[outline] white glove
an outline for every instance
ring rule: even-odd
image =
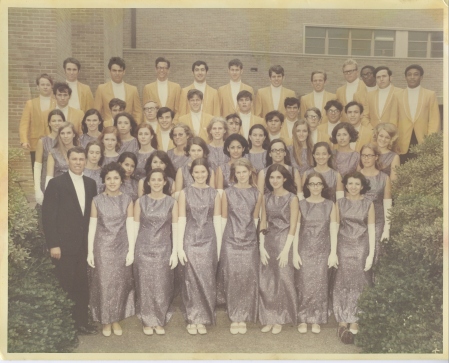
[[[264,247],[265,235],[262,233],[260,233],[259,236],[259,249],[261,261],[263,265],[267,265],[268,264],[268,260],[270,257]]]
[[[369,254],[366,260],[364,271],[366,271],[370,270],[373,264],[374,255],[375,241],[375,224],[368,224],[368,228],[369,240],[370,249]]]
[[[254,218],[254,222],[256,230],[257,230],[259,218]]]
[[[128,251],[125,262],[125,266],[130,266],[134,261],[134,249],[136,240],[136,236],[134,232],[134,221],[133,217],[128,217],[126,220],[126,226],[128,241],[128,247],[129,245]]]
[[[35,197],[36,203],[42,205],[43,201],[44,195],[41,189],[40,182],[41,182],[42,168],[42,163],[36,162],[34,164],[34,185]]]
[[[94,242],[97,226],[97,218],[93,218],[91,217],[89,222],[88,241],[88,251],[87,262],[90,267],[95,268],[94,261],[94,255],[93,251],[94,247]]]
[[[217,189],[218,192],[221,199],[223,193],[223,189]]]
[[[304,193],[303,192],[299,192],[298,194],[297,192],[297,196],[299,200],[300,201],[304,199]]]
[[[178,228],[178,223],[172,223],[172,238],[173,242],[172,253],[170,257],[169,264],[171,268],[172,269],[173,269],[177,266],[178,262],[177,248]]]
[[[213,216],[213,223],[215,231],[217,243],[217,252],[218,258],[219,258],[221,250],[222,240],[222,229],[221,231],[222,225],[222,219],[220,215],[216,215],[218,216]],[[224,223],[226,224],[226,218]]]
[[[186,217],[179,217],[178,220],[178,235],[177,242],[178,240],[177,252],[179,261],[183,266],[187,262],[188,262],[185,252],[183,248],[183,243],[186,225]]]
[[[302,265],[302,261],[300,257],[298,248],[299,246],[299,235],[301,224],[302,223],[298,222],[297,225],[294,238],[293,245],[293,263],[294,267],[298,270],[300,269],[300,265]]]
[[[336,200],[340,200],[338,199],[344,198],[344,191],[336,191]]]
[[[330,225],[330,232],[331,248],[331,252],[328,258],[328,266],[329,268],[333,267],[338,268],[338,257],[336,253],[337,241],[337,240],[339,225],[337,222],[331,222]]]
[[[289,251],[293,242],[295,236],[289,234],[287,237],[287,239],[285,245],[283,249],[277,258],[278,261],[279,259],[279,266],[282,268],[288,265],[288,259]]]
[[[389,239],[390,237],[390,221],[388,217],[389,211],[392,206],[392,199],[385,199],[383,200],[384,214],[384,220],[385,222],[383,232],[380,240]]]

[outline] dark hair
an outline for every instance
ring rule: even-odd
[[[287,108],[287,106],[292,106],[297,105],[299,109],[300,105],[300,100],[298,98],[294,97],[286,97],[284,101],[284,107]]]
[[[364,108],[362,104],[355,101],[350,101],[352,102],[347,103],[345,107],[345,111],[347,114],[347,110],[351,107],[354,106],[358,106],[360,111],[360,114],[362,114],[364,110]]]
[[[43,78],[48,80],[53,87],[53,80],[51,76],[45,73],[44,73],[40,75],[36,78],[36,85],[39,85],[40,79]]]
[[[52,131],[50,125],[51,117],[54,115],[58,115],[62,117],[63,122],[66,122],[65,116],[63,112],[62,111],[58,109],[53,109],[55,110],[50,111],[48,115],[48,119],[47,120],[50,131]]]
[[[270,67],[268,73],[270,78],[273,72],[277,74],[282,74],[283,77],[284,75],[284,68],[281,66],[279,65],[275,65]]]
[[[413,64],[406,67],[405,72],[404,74],[407,75],[407,72],[411,69],[417,69],[420,73],[421,76],[425,75],[424,74],[424,70],[420,65],[416,64]]]
[[[63,67],[64,71],[66,69],[66,65],[69,63],[75,64],[77,66],[78,72],[81,68],[81,65],[79,61],[76,59],[72,57],[68,57],[70,58],[66,58],[63,62]]]
[[[328,142],[319,142],[315,143],[313,148],[312,155],[314,155],[318,147],[325,147],[328,153],[331,157],[328,160],[327,165],[331,168],[333,168],[333,163],[332,161],[333,157],[332,150]],[[313,165],[314,167],[317,166],[317,163],[314,157],[313,160]]]
[[[108,63],[108,69],[111,70],[113,64],[117,65],[124,70],[126,68],[124,59],[123,59],[120,57],[111,57]]]
[[[110,100],[108,105],[110,110],[115,106],[119,106],[121,111],[122,110],[124,111],[126,108],[126,102],[122,100],[117,98],[114,98]]]
[[[267,150],[270,144],[269,135],[266,129],[263,125],[259,124],[255,124],[249,129],[248,138],[248,146],[250,151],[252,148],[252,143],[249,136],[251,135],[253,130],[258,129],[262,130],[264,134],[265,138],[265,139],[262,144],[262,148],[265,150]]]
[[[121,154],[120,153],[118,160],[116,161],[120,164],[122,164],[128,158],[130,158],[135,164],[135,170],[138,162],[137,157],[133,152],[126,151]],[[131,180],[134,176],[134,172],[131,176]]]
[[[284,164],[291,166],[291,159],[290,154],[284,141],[283,140],[278,138],[279,139],[274,139],[271,141],[267,150],[266,157],[266,165],[268,166],[273,164],[272,157],[270,156],[271,150],[272,145],[279,142],[283,144],[285,149]]]
[[[72,93],[72,91],[68,84],[64,82],[56,82],[53,86],[53,92],[55,96],[57,92],[58,91],[62,93],[62,92],[67,91],[70,97]]]
[[[324,108],[326,112],[333,106],[339,110],[341,112],[343,109],[343,105],[337,100],[329,100],[324,107]]]
[[[242,98],[248,98],[252,101],[253,100],[253,96],[251,92],[246,90],[244,90],[240,91],[237,95],[237,101],[241,99]]]
[[[190,89],[187,94],[187,99],[189,100],[195,96],[196,94],[202,101],[203,99],[203,92],[199,90],[195,89]]]
[[[104,184],[105,182],[105,178],[108,173],[114,171],[116,171],[119,175],[122,182],[125,180],[126,174],[126,173],[123,167],[117,162],[111,162],[102,167],[100,174],[101,179]]]
[[[362,67],[360,72],[363,72],[364,69],[370,69],[373,73],[374,74],[375,69],[376,68],[370,65],[365,65],[367,66]]]
[[[344,176],[342,181],[345,191],[348,192],[346,185],[347,185],[349,178],[353,178],[358,179],[360,180],[362,185],[362,189],[360,192],[361,195],[366,193],[367,192],[371,189],[369,180],[367,180],[365,176],[360,172],[356,171],[356,172],[349,173]]]
[[[163,62],[167,63],[167,67],[169,70],[170,66],[170,61],[163,57],[158,57],[155,62],[155,67],[157,67],[158,63]]]
[[[165,172],[167,176],[173,179],[175,179],[176,173],[175,169],[170,158],[169,157],[167,153],[161,150],[156,150],[149,156],[147,160],[144,168],[147,175],[151,170],[152,170],[151,165],[155,157],[157,157],[166,165]]]
[[[269,112],[265,115],[265,119],[266,123],[267,123],[273,119],[273,118],[277,116],[280,119],[281,125],[284,121],[284,115],[280,112],[276,110],[274,110]]]
[[[137,128],[137,124],[134,118],[130,113],[126,112],[121,112],[114,116],[114,126],[117,127],[118,119],[119,118],[123,116],[127,118],[129,120],[131,128],[130,133],[133,137],[135,133],[135,131]]]
[[[71,148],[67,151],[67,158],[70,158],[71,153],[81,153],[85,155],[86,157],[86,152],[84,148],[80,146],[75,146]]]
[[[151,193],[151,188],[149,184],[152,175],[156,173],[161,173],[165,182],[166,182],[163,188],[163,193],[167,195],[170,195],[170,184],[167,177],[167,176],[163,169],[157,168],[149,171],[145,179],[143,184],[144,194],[148,194]]]
[[[269,166],[266,173],[265,180],[265,185],[268,190],[273,191],[273,187],[271,185],[269,181],[271,174],[275,171],[279,171],[286,180],[283,184],[284,189],[285,189],[292,193],[296,195],[297,191],[296,185],[295,185],[292,174],[282,165],[280,164],[274,164],[270,166]]]
[[[83,117],[81,125],[82,127],[82,132],[85,134],[89,133],[88,132],[88,128],[86,122],[87,117],[96,114],[100,122],[98,126],[98,130],[101,132],[103,129],[103,119],[99,111],[93,108],[88,110],[87,110]]]
[[[230,120],[231,118],[232,120],[236,118],[238,119],[240,123],[240,128],[242,125],[242,121],[240,117],[237,113],[232,113],[234,114],[228,114],[230,115],[226,116],[226,121]]]
[[[321,110],[315,107],[312,107],[307,109],[304,115],[304,118],[307,118],[307,115],[309,111],[314,111],[321,120],[322,116]]]
[[[157,137],[156,133],[150,124],[145,122],[143,122],[137,126],[135,133],[137,141],[140,150],[141,146],[140,142],[138,139],[138,133],[140,129],[145,128],[149,129],[152,136],[153,136],[150,142],[150,143],[154,150],[155,148],[157,151],[158,147],[158,144]]]
[[[329,188],[322,174],[315,171],[313,171],[307,175],[304,185],[303,189],[304,197],[307,198],[312,194],[308,188],[308,185],[312,177],[316,177],[320,178],[323,184],[323,188],[321,192],[321,196],[327,199],[331,199],[328,194]]]
[[[203,158],[207,159],[209,154],[209,149],[205,141],[201,138],[197,136],[194,136],[188,140],[186,147],[184,148],[186,157],[187,156],[191,156],[189,154],[191,146],[194,145],[199,145],[203,150]]]
[[[88,157],[89,148],[92,146],[99,146],[100,148],[101,157],[100,158],[98,162],[98,165],[101,166],[104,160],[104,152],[105,148],[103,143],[98,140],[92,140],[87,144],[85,148],[86,158]]]
[[[323,70],[316,70],[311,73],[311,77],[310,79],[312,83],[313,81],[313,76],[316,74],[322,74],[324,78],[324,81],[328,80],[327,79],[327,75],[325,71]]]
[[[375,68],[374,72],[374,76],[376,77],[378,72],[384,70],[386,70],[389,76],[392,76],[392,71],[386,66],[380,66],[376,68]]]
[[[341,122],[335,126],[332,132],[332,135],[330,139],[333,144],[337,144],[338,142],[336,138],[337,132],[341,129],[345,129],[348,133],[350,137],[350,142],[356,142],[358,138],[359,132],[348,122]]]
[[[242,148],[243,146],[242,157],[245,155],[249,153],[249,146],[248,142],[242,135],[235,133],[236,134],[232,134],[225,140],[223,148],[223,152],[226,156],[230,157],[230,153],[228,149],[233,141],[237,141],[241,144]]]
[[[192,65],[192,72],[194,71],[195,67],[203,65],[205,66],[206,72],[208,72],[208,66],[206,62],[204,61],[199,60],[195,62]]]
[[[104,136],[107,134],[114,134],[117,140],[117,145],[116,143],[115,149],[117,152],[119,151],[122,145],[122,143],[119,131],[118,130],[115,126],[109,126],[104,128],[101,134],[98,138],[99,142],[103,142]]]
[[[161,107],[157,112],[157,118],[161,118],[164,113],[170,112],[171,118],[173,119],[175,114],[174,111],[167,107]]]
[[[209,167],[209,163],[208,163],[207,159],[203,158],[194,159],[189,170],[189,172],[193,179],[193,171],[195,166],[201,165],[205,167],[208,173],[208,176],[206,180],[206,184],[209,184],[210,179],[211,175]]]
[[[243,69],[243,63],[238,59],[234,59],[228,62],[228,68],[230,68],[232,66],[236,66],[240,68],[241,69]]]

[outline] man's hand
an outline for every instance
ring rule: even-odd
[[[55,247],[50,249],[50,254],[51,258],[54,258],[58,260],[61,258],[61,251],[60,247]]]
[[[30,148],[30,144],[28,143],[22,143],[21,146],[24,150],[29,150]]]

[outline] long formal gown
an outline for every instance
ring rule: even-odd
[[[121,154],[126,151],[129,152],[131,152],[137,155],[138,154],[139,146],[136,138],[133,138],[133,139],[125,141],[122,141],[122,144],[120,149],[117,153]]]
[[[358,311],[357,302],[360,295],[365,287],[370,285],[372,281],[372,277],[371,270],[364,272],[366,260],[369,254],[368,217],[369,209],[372,203],[369,199],[365,198],[355,201],[350,200],[346,198],[342,198],[337,201],[339,210],[340,220],[340,225],[337,240],[337,254],[339,263],[335,278],[333,290],[333,309],[335,317],[338,322],[354,323],[358,321],[357,315]]]
[[[98,194],[93,200],[97,208],[98,218],[94,246],[94,260],[95,268],[90,268],[90,299],[89,303],[94,321],[98,321],[103,324],[108,324],[122,320],[135,314],[134,284],[132,270],[132,266],[125,266],[129,246],[126,228],[127,209],[132,200],[128,195],[123,193],[117,196],[109,196],[105,194]]]
[[[54,173],[53,177],[56,177],[61,175],[66,172],[68,172],[69,167],[67,162],[63,155],[62,155],[58,149],[52,148],[50,152],[54,160]]]
[[[184,155],[186,154],[180,155],[176,155],[174,152],[175,149],[171,149],[167,151],[167,154],[173,165],[176,171],[187,163],[189,159],[189,156]]]
[[[333,169],[337,170],[343,178],[345,175],[356,171],[359,164],[360,157],[359,153],[354,151],[352,152],[340,152],[337,150],[333,150]]]
[[[41,180],[41,184],[40,182],[42,192],[44,193],[45,189],[45,185],[47,173],[47,162],[50,151],[53,148],[55,140],[49,137],[50,136],[45,136],[41,138],[41,139],[43,147],[42,164]]]
[[[398,154],[392,151],[390,151],[384,154],[380,154],[379,161],[381,165],[382,168],[381,171],[389,176],[391,175],[391,164],[395,156],[398,155]]]
[[[253,217],[258,198],[259,192],[254,186],[243,190],[232,186],[225,190],[228,207],[228,215],[222,243],[217,275],[217,304],[226,304],[228,315],[231,321],[236,322],[250,321],[255,323],[257,319],[259,283],[259,255],[256,228]]]
[[[101,178],[100,173],[101,175],[101,167],[97,169],[89,169],[85,168],[83,172],[84,175],[91,178],[96,182],[97,188],[97,194],[99,194],[103,192],[104,190],[104,185]]]
[[[172,197],[166,196],[161,199],[154,199],[146,194],[139,198],[140,210],[140,227],[136,242],[133,268],[136,290],[136,313],[144,326],[149,327],[166,325],[170,319],[174,311],[171,307],[174,294],[174,273],[169,264],[172,248],[171,228],[172,218],[172,211],[175,201]]]
[[[154,149],[150,152],[146,153],[142,153],[138,152],[137,154],[137,158],[138,162],[135,168],[134,175],[134,176],[138,181],[146,176],[145,166],[148,158],[157,150]]]
[[[336,194],[337,182],[338,172],[331,168],[328,171],[324,172],[318,172],[322,175],[325,180],[328,187],[328,195],[329,199],[335,203],[336,201]],[[310,169],[305,172],[305,176],[307,177],[310,173],[315,172],[317,172],[315,169]]]
[[[244,157],[248,159],[256,170],[257,175],[258,174],[260,170],[264,169],[266,166],[266,155],[267,151],[265,149],[263,152],[257,153],[251,153],[251,152],[245,155]]]
[[[212,169],[216,172],[217,168],[223,164],[228,162],[230,158],[226,155],[224,154],[223,147],[216,147],[209,144],[208,147],[210,152],[208,156],[209,163]]]
[[[221,172],[222,170],[223,180],[223,190],[226,189],[234,184],[235,183],[230,181],[231,167],[232,166],[227,163],[220,165]]]
[[[189,186],[184,189],[186,202],[186,226],[183,247],[188,261],[184,266],[180,265],[181,293],[182,301],[181,308],[185,321],[189,324],[215,324],[216,286],[216,276],[218,259],[217,252],[217,243],[213,220],[215,200],[218,191],[210,187],[204,188],[197,188],[193,186]]]
[[[318,203],[314,203],[304,200],[299,201],[299,207],[301,214],[301,226],[299,236],[299,244],[298,251],[302,261],[302,265],[300,269],[295,271],[295,278],[298,296],[298,319],[299,323],[318,324],[326,324],[328,320],[328,258],[331,250],[330,237],[330,217],[333,206],[333,201],[326,199]]]
[[[370,183],[370,190],[364,194],[364,197],[372,201],[374,205],[375,213],[375,228],[376,242],[374,260],[376,264],[379,258],[382,254],[381,241],[380,241],[383,231],[385,223],[384,216],[384,193],[386,185],[387,178],[387,174],[380,172],[375,176],[365,176]]]
[[[134,202],[137,200],[138,196],[138,180],[137,180],[133,178],[124,179],[120,187],[121,192],[130,196]]]
[[[294,154],[294,150],[293,145],[291,145],[287,147],[287,148],[290,154],[291,161],[293,166],[299,171],[301,177],[303,176],[305,172],[313,168],[313,165],[310,165],[307,157],[307,153],[308,149],[304,148],[302,149],[301,154],[301,165],[299,165],[296,161]]]
[[[112,162],[117,162],[119,158],[119,155],[115,156],[108,157],[110,156],[105,156],[102,164],[103,167],[108,164]]]
[[[298,301],[296,291],[294,278],[295,274],[292,259],[292,249],[290,249],[287,266],[281,268],[277,259],[284,247],[290,228],[290,204],[295,195],[291,193],[281,196],[276,196],[270,191],[265,197],[265,206],[268,224],[267,226],[268,232],[265,236],[265,249],[270,257],[266,266],[260,263],[259,280],[259,320],[262,325],[285,324],[291,323],[297,325],[297,317]]]
[[[83,146],[81,147],[86,148],[87,144],[92,141],[97,140],[98,140],[98,137],[94,137],[84,133],[79,136],[80,146]]]

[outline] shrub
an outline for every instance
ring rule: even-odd
[[[367,353],[442,353],[443,347],[443,135],[440,133],[429,136],[422,145],[414,148],[417,158],[409,161],[398,169],[398,178],[393,187],[395,203],[390,212],[391,228],[390,240],[383,242],[385,255],[374,269],[376,283],[373,288],[365,289],[357,303],[361,311],[359,315],[360,331],[355,342]]]
[[[30,209],[23,193],[17,182],[17,176],[13,169],[8,168],[8,352],[12,353],[27,352],[69,352],[75,347],[77,339],[71,314],[73,303],[68,299],[66,294],[59,286],[53,272],[53,266],[47,253],[43,254],[44,240],[38,229],[37,215],[35,210]],[[9,162],[18,155],[17,151],[11,150]]]

